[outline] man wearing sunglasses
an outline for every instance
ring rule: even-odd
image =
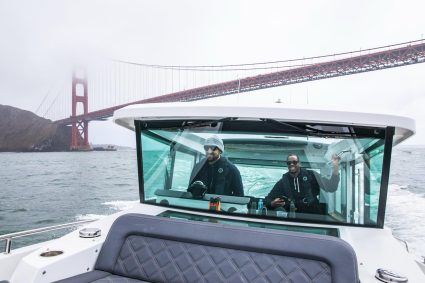
[[[226,157],[222,156],[224,149],[224,145],[221,139],[218,136],[214,135],[205,140],[204,147],[206,157],[196,164],[195,165],[192,171],[189,184],[189,191],[194,190],[193,186],[200,186],[204,185],[206,188],[206,193],[212,194],[236,196],[244,196],[242,181],[240,173],[236,166],[231,163]]]
[[[290,209],[290,201],[294,203],[297,212],[306,213],[321,213],[318,198],[320,194],[320,188],[328,192],[334,192],[337,190],[339,182],[339,159],[336,155],[332,156],[332,174],[330,178],[327,178],[312,170],[307,170],[301,167],[301,163],[298,156],[294,154],[289,154],[287,157],[286,164],[288,168],[288,172],[283,174],[282,178],[278,181],[265,199],[266,206],[270,209],[283,208],[288,212]]]

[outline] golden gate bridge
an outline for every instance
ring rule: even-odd
[[[276,61],[226,65],[181,66],[145,64],[125,61],[109,60],[91,67],[81,74],[73,73],[70,91],[59,90],[57,95],[49,99],[50,92],[46,94],[36,112],[44,117],[49,118],[60,124],[71,125],[71,150],[86,150],[90,148],[88,137],[88,122],[95,120],[104,120],[112,116],[114,111],[123,107],[134,104],[186,101],[191,101],[222,96],[311,81],[355,74],[403,66],[425,62],[425,44],[422,39],[414,41],[354,51],[303,58]],[[70,115],[66,113],[71,103]]]

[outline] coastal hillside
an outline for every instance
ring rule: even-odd
[[[14,152],[23,151],[64,151],[69,150],[71,135],[71,131],[70,127],[57,125],[50,120],[42,118],[29,111],[23,110],[13,107],[4,105],[0,105],[0,151],[10,151]]]

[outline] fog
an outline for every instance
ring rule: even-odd
[[[422,12],[425,5],[423,1],[289,1],[66,1],[0,1],[0,103],[34,111],[50,89],[69,84],[71,70],[75,65],[90,64],[97,60],[116,59],[143,63],[173,65],[210,65],[233,64],[281,60],[350,51],[415,40],[423,38],[425,27],[425,19]],[[392,113],[413,117],[417,122],[417,135],[408,141],[409,144],[425,144],[425,112],[422,108],[425,104],[425,86],[423,82],[425,63],[391,69],[311,82],[213,99],[221,101],[255,103],[262,101],[275,102],[278,98],[286,104],[308,104],[312,106],[372,112]],[[109,122],[91,122],[89,139],[93,143],[112,143],[122,145],[134,145],[132,133]]]

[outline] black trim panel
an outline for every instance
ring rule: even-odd
[[[379,199],[378,213],[377,226],[379,228],[383,228],[384,226],[385,215],[388,189],[390,170],[391,158],[392,150],[393,138],[395,131],[395,127],[387,127],[385,135],[385,142],[384,149],[383,164],[381,180],[380,194]]]

